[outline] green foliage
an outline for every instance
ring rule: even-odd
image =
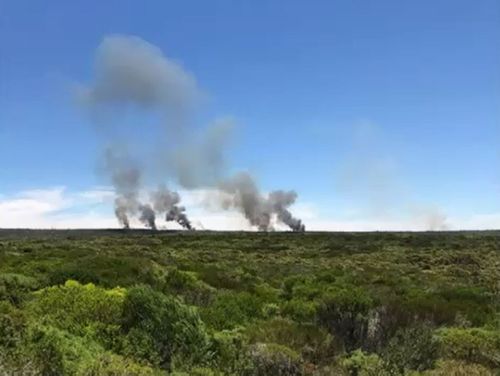
[[[315,363],[320,363],[331,360],[335,352],[333,337],[323,329],[311,324],[302,324],[288,319],[276,318],[268,321],[260,321],[248,326],[246,332],[251,343],[273,343],[287,346],[303,356],[305,360]]]
[[[256,344],[251,351],[251,355],[254,369],[253,374],[257,376],[287,376],[302,375],[302,361],[300,357],[297,353],[285,346],[276,344]]]
[[[89,369],[93,367],[94,360],[102,350],[97,344],[82,337],[75,336],[65,331],[49,326],[37,326],[31,328],[29,333],[30,351],[38,367],[43,375],[86,375]]]
[[[4,348],[4,351],[14,348],[22,341],[26,326],[26,318],[23,311],[4,301],[0,301],[0,349]]]
[[[29,305],[29,312],[39,321],[47,325],[54,326],[80,336],[90,336],[110,345],[115,339],[121,321],[125,290],[121,288],[116,288],[109,290],[90,284],[82,285],[75,281],[67,281],[64,285],[50,287],[37,291]]]
[[[320,376],[343,375],[491,375],[500,373],[500,271],[499,232],[415,233],[253,233],[113,231],[26,231],[0,230],[0,375],[176,375],[221,376],[294,375]]]
[[[138,286],[127,290],[123,306],[122,329],[126,335],[124,343],[124,353],[144,359],[168,369],[175,354],[177,361],[186,365],[198,362],[202,362],[207,355],[207,350],[209,346],[209,339],[204,326],[195,309],[185,305],[175,298],[158,292],[147,286]]]
[[[481,328],[443,328],[438,331],[438,336],[440,347],[440,353],[443,358],[461,360],[472,363],[481,364],[488,367],[496,368],[500,368],[500,331],[496,330],[489,330]]]
[[[164,371],[156,370],[147,366],[141,365],[131,360],[112,353],[107,352],[100,355],[94,362],[90,369],[86,370],[86,376],[117,376],[121,375],[134,376],[165,376],[168,374]]]
[[[438,325],[449,324],[453,324],[458,314],[463,316],[474,325],[482,325],[491,318],[493,313],[492,298],[491,294],[482,289],[467,287],[468,288],[461,287],[450,288],[434,291],[427,291],[419,289],[412,289],[406,294],[405,299],[402,303],[404,308],[410,315],[419,317],[420,319],[434,322]]]
[[[201,306],[207,306],[212,300],[216,289],[215,289],[197,278],[196,273],[183,271],[176,269],[172,269],[167,273],[162,290],[167,293],[182,296],[186,303]]]
[[[14,304],[18,305],[22,303],[26,296],[29,292],[36,289],[39,285],[37,281],[33,278],[28,277],[24,275],[15,273],[0,273],[0,300],[6,300]]]
[[[444,361],[438,361],[436,369],[424,372],[422,375],[427,376],[496,376],[498,373],[481,365],[476,364],[472,364],[461,361],[449,360]]]
[[[230,331],[222,331],[213,333],[210,351],[213,355],[212,364],[215,368],[228,375],[241,375],[245,374],[251,370],[252,366],[249,354],[247,339],[241,332],[236,330]]]
[[[318,307],[317,303],[313,301],[304,300],[299,298],[295,298],[288,301],[284,303],[282,310],[283,314],[291,318],[296,321],[303,323],[311,323],[315,320]]]
[[[359,288],[353,287],[349,289],[345,288],[330,292],[324,296],[317,312],[318,321],[332,332],[334,336],[342,341],[347,351],[350,351],[362,346],[368,334],[369,312],[374,303],[370,296],[363,290]]]
[[[265,301],[259,297],[248,292],[223,292],[217,296],[212,304],[201,311],[204,321],[210,326],[217,330],[232,329],[239,325],[241,325],[264,316],[264,307]]]
[[[436,341],[433,337],[433,331],[431,327],[425,324],[399,329],[393,338],[389,342],[384,351],[383,358],[391,367],[400,373],[404,373],[411,370],[421,371],[432,368],[438,355],[438,349]]]
[[[349,375],[356,376],[379,376],[387,374],[389,372],[385,369],[383,360],[379,356],[375,354],[365,354],[362,350],[358,349],[350,354],[350,356],[346,358],[342,361],[342,365],[347,371]]]

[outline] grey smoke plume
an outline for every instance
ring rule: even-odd
[[[130,223],[129,216],[135,214],[140,206],[138,196],[140,185],[141,174],[139,169],[132,161],[128,159],[126,155],[120,154],[116,148],[106,148],[104,155],[104,170],[111,176],[111,180],[115,189],[116,196],[115,201],[115,214],[121,225],[126,228],[130,228]]]
[[[87,104],[93,107],[130,104],[146,108],[164,111],[187,111],[200,95],[194,76],[184,70],[181,65],[166,57],[159,48],[137,37],[118,35],[105,37],[97,49],[94,68],[95,72],[95,82],[90,86],[82,89],[80,94]]]
[[[384,144],[381,138],[381,130],[373,124],[368,122],[363,122],[356,127],[356,132],[350,152],[338,177],[337,186],[341,192],[355,199],[357,205],[361,203],[370,214],[382,219],[410,217],[411,222],[418,227],[427,230],[447,230],[446,217],[438,208],[418,202],[412,195],[411,189],[403,184],[395,158],[390,152],[388,145]]]
[[[423,224],[425,230],[432,231],[441,231],[448,230],[449,226],[447,222],[447,218],[446,214],[442,212],[439,208],[432,206],[419,205],[412,208],[413,214],[417,221]]]
[[[283,223],[290,227],[293,231],[300,232],[305,231],[305,226],[300,219],[294,218],[290,211],[287,209],[293,204],[294,204],[297,198],[297,193],[294,191],[285,191],[279,190],[270,193],[268,200],[273,212],[277,213],[277,218]]]
[[[261,231],[273,230],[271,222],[273,215],[281,222],[289,227],[294,231],[305,231],[305,227],[299,219],[294,218],[288,209],[296,201],[297,195],[294,191],[275,191],[270,193],[268,197],[263,196],[259,190],[253,178],[248,173],[240,173],[225,181],[220,185],[220,189],[226,194],[222,196],[221,204],[225,208],[235,208],[241,212],[249,222],[253,226],[257,227]]]
[[[156,226],[155,219],[156,221],[156,216],[154,211],[149,204],[144,204],[146,205],[140,205],[139,207],[140,215],[139,220],[143,223],[148,227],[153,230],[156,230]]]
[[[151,198],[155,212],[163,214],[164,212],[166,221],[174,221],[181,225],[184,228],[191,230],[192,226],[185,212],[185,207],[178,205],[180,202],[180,197],[177,192],[171,191],[164,186],[160,186],[157,191],[152,193]]]
[[[145,111],[160,116],[160,125],[140,134],[158,134],[154,142],[140,142],[138,135],[125,126],[115,129],[118,133],[112,139],[120,138],[122,143],[143,146],[147,145],[145,157],[130,151],[138,148],[129,148],[129,153],[120,158],[107,158],[107,173],[116,191],[115,212],[120,223],[125,227],[130,227],[130,216],[139,215],[139,220],[154,229],[156,214],[165,213],[166,221],[175,221],[185,228],[192,229],[184,207],[178,205],[180,198],[178,194],[165,189],[152,196],[153,203],[141,203],[138,198],[142,179],[157,183],[172,180],[186,189],[218,187],[233,195],[232,205],[240,209],[252,225],[262,230],[270,230],[272,215],[295,231],[303,231],[303,224],[291,215],[287,208],[296,200],[296,194],[292,192],[275,193],[266,198],[262,197],[254,181],[242,174],[224,182],[224,154],[233,125],[232,118],[218,119],[201,131],[191,127],[196,104],[204,97],[194,77],[177,62],[165,56],[159,48],[139,38],[131,36],[115,35],[104,38],[97,50],[94,67],[94,79],[92,83],[78,88],[78,99],[98,125],[108,128],[106,134],[114,130],[110,127],[131,110]],[[130,164],[130,160],[140,160],[141,164]],[[109,153],[116,154],[111,145]]]
[[[185,207],[181,206],[174,206],[166,215],[166,221],[174,221],[176,222],[184,228],[188,230],[192,230],[193,228],[186,214],[185,213]]]
[[[116,114],[118,118],[125,106],[132,106],[143,110],[159,112],[163,116],[161,129],[178,131],[187,125],[186,119],[201,93],[193,76],[182,68],[179,64],[168,58],[156,47],[137,37],[114,35],[105,38],[97,49],[94,68],[95,74],[94,82],[87,86],[79,86],[79,100],[92,115],[103,113]],[[141,177],[152,170],[155,179],[164,180],[166,173],[152,168],[150,161],[151,155],[146,157],[149,163],[142,163],[140,168],[131,161],[141,157],[130,153],[131,148],[120,150],[112,143],[104,153],[105,169],[116,191],[115,213],[120,223],[127,229],[130,225],[130,217],[139,214],[139,220],[152,229],[156,228],[155,221],[156,214],[150,204],[141,204],[138,198],[141,187]],[[182,207],[172,206],[172,213],[168,215],[186,228],[192,228]],[[137,144],[135,137],[128,135],[126,129],[120,129],[118,135],[112,138],[128,139],[130,144]],[[177,150],[163,141],[149,154],[155,154],[159,150],[168,150],[173,153]],[[107,126],[101,122],[99,126]],[[205,161],[209,159],[199,157]]]
[[[227,147],[234,125],[234,119],[226,117],[217,119],[210,124],[202,133],[189,142],[173,150],[168,157],[166,168],[171,170],[180,185],[188,189],[208,186],[216,186],[221,179],[225,168],[224,153]]]

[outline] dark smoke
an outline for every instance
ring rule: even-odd
[[[182,68],[179,64],[168,58],[156,47],[136,37],[115,35],[104,38],[97,50],[95,61],[95,78],[93,84],[79,87],[79,100],[95,119],[107,119],[96,123],[101,127],[106,127],[109,132],[113,121],[120,118],[121,112],[131,106],[142,110],[158,112],[162,117],[162,128],[166,131],[174,130],[181,137],[183,132],[178,133],[180,128],[186,128],[190,113],[201,93],[193,76]],[[115,214],[121,225],[130,228],[130,217],[138,214],[140,221],[150,228],[155,229],[156,204],[141,203],[138,198],[141,187],[141,177],[152,170],[155,179],[163,180],[168,173],[152,168],[150,160],[152,156],[147,157],[148,161],[140,166],[132,161],[140,156],[130,152],[130,148],[120,149],[112,142],[104,154],[106,171],[115,189],[116,194],[115,205]],[[173,204],[168,210],[162,210],[170,220],[175,220],[185,228],[192,228],[184,209]],[[164,139],[151,154],[161,150],[168,150],[170,154],[181,154],[175,146],[167,145],[165,134]],[[119,129],[114,138],[129,138],[129,144],[137,144],[137,139],[127,134],[127,129]],[[194,171],[198,162],[212,160],[200,154],[197,161],[189,163],[188,170]],[[204,143],[204,148],[212,155],[218,155],[210,145]],[[180,169],[176,164],[172,169],[181,177]],[[178,194],[171,192],[177,204],[180,200]],[[215,137],[214,148],[219,144],[219,138]],[[180,145],[180,139],[174,141]],[[220,129],[219,124],[214,129]]]
[[[115,148],[109,148],[105,150],[104,157],[105,171],[111,176],[111,180],[115,189],[116,194],[115,203],[115,215],[122,226],[126,228],[130,228],[130,223],[129,216],[135,214],[140,207],[138,196],[141,176],[140,171],[131,160],[129,160]]]
[[[193,229],[191,224],[185,212],[185,207],[178,205],[180,202],[180,197],[177,192],[171,191],[164,186],[160,186],[158,190],[151,195],[152,200],[154,209],[157,213],[165,213],[165,217],[166,221],[175,221],[184,228],[189,230]]]
[[[229,118],[217,119],[201,131],[192,127],[195,107],[204,96],[192,74],[186,71],[180,64],[164,55],[159,48],[137,37],[116,35],[105,37],[97,49],[94,67],[94,81],[88,85],[80,85],[78,92],[79,101],[101,128],[99,134],[119,133],[112,136],[112,142],[105,154],[107,173],[116,191],[115,212],[120,224],[128,229],[131,216],[139,216],[139,220],[154,230],[156,215],[165,214],[166,221],[175,221],[188,230],[192,228],[184,207],[179,205],[180,199],[179,195],[164,188],[153,194],[151,203],[141,203],[139,199],[142,179],[156,182],[173,181],[186,189],[209,188],[219,187],[230,200],[230,205],[241,211],[253,226],[265,231],[273,229],[271,221],[275,218],[295,231],[305,231],[301,221],[293,217],[288,209],[296,201],[296,194],[292,192],[275,191],[266,198],[262,196],[252,178],[244,173],[227,180],[224,179],[225,162],[223,157],[234,122]],[[158,135],[153,147],[149,141],[146,156],[140,156],[130,150],[137,150],[140,143],[135,133],[125,127],[114,126],[130,111],[146,112],[160,118],[161,126],[140,133]],[[120,139],[125,145],[134,145],[116,159],[115,139]]]
[[[191,224],[186,214],[185,213],[185,207],[181,206],[174,206],[166,215],[166,221],[174,221],[176,222],[184,228],[189,230],[193,229]]]
[[[155,225],[156,216],[154,211],[149,204],[144,204],[146,205],[140,205],[139,207],[140,215],[139,220],[152,230],[156,230],[156,223]]]
[[[300,232],[305,231],[305,226],[300,219],[294,218],[290,211],[287,208],[294,204],[297,198],[297,195],[295,191],[283,191],[279,190],[270,193],[268,200],[272,208],[272,211],[276,213],[279,220],[283,223],[290,227],[293,231]]]
[[[248,173],[240,173],[222,183],[220,189],[226,194],[222,196],[222,206],[227,209],[232,207],[242,212],[251,225],[256,227],[262,231],[274,230],[271,222],[273,215],[280,222],[286,225],[293,231],[301,232],[306,230],[300,219],[295,219],[288,209],[295,201],[298,195],[293,191],[273,191],[266,197],[261,194],[253,178]]]

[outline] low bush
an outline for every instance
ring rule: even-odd
[[[207,306],[212,300],[216,290],[212,287],[204,282],[198,279],[195,273],[183,271],[176,269],[171,269],[166,275],[164,279],[164,283],[162,287],[163,292],[182,296],[184,300],[187,304],[202,306]]]
[[[318,304],[314,301],[312,301],[296,298],[285,302],[282,307],[282,311],[283,315],[288,317],[298,322],[305,323],[313,323],[316,318],[316,313],[318,308]]]
[[[282,318],[276,318],[266,321],[259,321],[247,327],[245,332],[248,336],[250,343],[273,343],[286,346],[300,354],[306,360],[310,362],[317,363],[327,362],[331,360],[335,354],[335,350],[333,338],[327,331],[312,324],[301,324],[291,320]]]
[[[481,328],[443,328],[438,331],[438,337],[440,353],[443,358],[459,360],[483,365],[487,367],[500,368],[500,331],[496,330],[489,330]]]
[[[251,355],[254,369],[252,374],[256,376],[289,376],[302,375],[302,360],[297,353],[285,346],[274,344],[261,344],[263,343],[254,345],[251,351]]]
[[[208,354],[207,350],[210,344],[204,325],[194,308],[185,305],[175,298],[158,292],[147,286],[138,286],[127,290],[123,306],[122,329],[126,337],[123,345],[123,351],[133,356],[149,361],[166,369],[170,368],[172,359],[175,354],[177,360],[186,366],[198,362],[202,362]]]
[[[125,298],[125,290],[121,288],[116,288],[108,290],[91,284],[82,285],[78,282],[69,280],[63,286],[53,286],[34,292],[34,298],[29,304],[28,309],[30,313],[38,321],[67,331],[76,335],[89,335],[99,337],[108,342],[114,339],[109,337],[111,333],[119,328],[122,316],[123,303]]]
[[[350,289],[341,289],[328,292],[322,299],[317,311],[317,317],[320,324],[325,327],[337,338],[341,340],[345,348],[348,352],[360,347],[364,345],[368,334],[369,313],[374,304],[370,296],[363,290],[359,288],[353,287]]]
[[[12,273],[0,273],[0,300],[6,300],[15,305],[20,305],[24,301],[27,296],[29,292],[36,290],[40,286],[37,280],[33,278],[20,274]]]
[[[375,354],[368,354],[363,352],[362,350],[358,349],[353,352],[340,363],[346,370],[349,375],[356,376],[381,376],[389,373],[389,371],[385,369],[383,360],[379,356]]]
[[[16,347],[21,343],[26,327],[26,318],[24,312],[9,303],[5,301],[0,301],[0,351],[7,351]]]
[[[499,373],[492,370],[481,365],[471,363],[467,363],[463,361],[449,360],[441,360],[437,362],[437,366],[435,369],[427,371],[420,375],[427,376],[495,376]]]
[[[412,370],[417,371],[421,371],[432,368],[438,355],[438,349],[436,341],[433,335],[433,329],[429,325],[421,324],[398,330],[393,338],[389,342],[383,353],[383,358],[391,368],[402,374]]]
[[[44,376],[69,375],[82,376],[88,374],[89,370],[93,368],[95,360],[104,350],[94,342],[85,338],[73,335],[65,331],[54,327],[37,325],[30,328],[29,338],[30,344],[30,352],[37,367]]]
[[[213,353],[213,358],[211,363],[213,367],[228,375],[240,375],[247,374],[252,368],[252,364],[249,355],[248,338],[238,330],[226,331],[214,332],[212,338],[210,352]]]
[[[264,306],[266,302],[257,296],[247,292],[223,292],[216,297],[213,303],[201,311],[203,320],[210,326],[217,330],[232,329],[239,325],[264,317]]]

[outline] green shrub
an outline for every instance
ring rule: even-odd
[[[48,277],[49,283],[51,285],[64,285],[68,280],[72,280],[77,281],[82,284],[94,283],[95,284],[101,284],[102,282],[101,278],[97,274],[94,270],[86,268],[82,269],[81,267],[77,266],[67,266],[60,269],[53,270]]]
[[[443,328],[438,331],[438,337],[441,355],[443,358],[461,360],[472,363],[480,364],[489,367],[496,368],[500,368],[500,331],[496,330],[490,330],[479,328]]]
[[[210,326],[217,330],[232,329],[238,326],[257,319],[263,317],[263,309],[265,302],[258,297],[247,292],[225,292],[218,295],[213,303],[201,311],[203,320]]]
[[[287,301],[283,304],[282,311],[283,315],[287,316],[298,322],[305,323],[311,323],[315,321],[317,309],[317,304],[313,301],[309,301],[298,298]]]
[[[210,351],[213,355],[212,363],[216,369],[221,370],[224,374],[233,375],[241,375],[246,373],[251,367],[251,363],[248,352],[248,339],[239,331],[235,330],[231,331],[227,330],[213,333]]]
[[[63,330],[48,326],[41,326],[37,325],[30,328],[29,338],[30,344],[30,350],[34,360],[41,372],[44,376],[59,375],[87,375],[89,369],[93,367],[94,361],[104,350],[94,342],[71,334]]]
[[[281,288],[282,288],[282,297],[287,300],[289,300],[293,298],[296,294],[294,293],[294,289],[296,285],[302,284],[306,281],[306,277],[304,276],[298,276],[294,275],[294,276],[287,277],[283,280]]]
[[[112,353],[106,352],[99,356],[94,362],[90,368],[86,370],[85,376],[117,376],[121,375],[132,376],[160,376],[167,375],[166,372],[154,369],[150,367],[138,364],[129,359]]]
[[[374,303],[370,296],[363,290],[359,288],[353,287],[350,289],[342,289],[329,292],[323,297],[322,301],[317,310],[317,316],[319,323],[328,329],[334,336],[342,341],[347,351],[351,351],[364,345],[368,334],[369,313]]]
[[[38,366],[34,361],[32,356],[30,356],[23,354],[18,354],[13,358],[10,353],[0,352],[0,375],[7,376],[42,376],[41,370]]]
[[[255,285],[251,291],[254,294],[261,299],[271,304],[277,304],[279,301],[280,290],[273,287],[266,283],[260,283],[256,285]]]
[[[375,354],[367,354],[359,349],[353,352],[352,352],[350,356],[341,361],[342,366],[346,369],[349,375],[356,376],[380,376],[384,375],[388,373],[385,369],[383,360],[379,356]]]
[[[26,318],[24,312],[5,301],[0,301],[0,351],[14,348],[20,343],[23,337],[26,326]]]
[[[441,360],[437,362],[437,369],[430,370],[421,374],[427,376],[494,376],[499,374],[481,365],[466,363],[462,361],[450,360]]]
[[[124,346],[125,352],[130,352],[135,356],[149,361],[153,364],[157,363],[164,368],[169,369],[173,354],[186,365],[193,364],[203,361],[209,347],[209,339],[204,326],[195,309],[185,305],[175,298],[158,292],[147,286],[136,286],[127,291],[124,303],[122,323],[122,329],[127,336]]]
[[[261,344],[263,343],[254,345],[251,351],[251,355],[254,369],[252,374],[256,376],[289,376],[302,375],[302,360],[297,353],[285,346],[274,344]]]
[[[56,286],[45,288],[34,293],[34,299],[29,305],[29,310],[36,319],[44,323],[67,331],[77,335],[90,335],[108,342],[113,340],[109,336],[118,329],[122,315],[123,304],[125,297],[125,289],[117,288],[109,290],[91,284],[83,285],[75,281],[68,281],[62,286]]]
[[[456,287],[454,288],[448,288],[435,291],[429,291],[418,289],[411,289],[405,293],[404,300],[401,302],[404,309],[412,319],[416,317],[423,321],[430,321],[437,325],[454,325],[457,315],[461,315],[474,325],[482,325],[492,318],[494,310],[492,306],[492,298],[490,293],[478,288],[472,288]]]
[[[205,306],[209,304],[212,301],[215,290],[213,287],[198,279],[195,273],[183,271],[176,269],[172,269],[166,274],[164,284],[162,288],[163,292],[182,296],[186,303],[194,305]]]
[[[267,321],[259,321],[247,327],[245,332],[248,336],[250,343],[273,343],[287,346],[303,356],[305,360],[316,363],[327,362],[334,356],[334,345],[332,336],[326,330],[311,324],[301,324],[287,319],[279,318],[275,318]]]
[[[209,368],[202,367],[195,367],[186,372],[180,371],[175,371],[169,374],[171,376],[221,376],[221,374]]]
[[[389,364],[391,368],[396,370],[402,374],[410,370],[421,371],[432,368],[438,355],[438,349],[436,341],[433,335],[433,329],[429,326],[424,324],[401,329],[397,331],[395,335],[389,342],[383,353],[384,360]]]
[[[22,301],[24,301],[26,297],[29,292],[35,290],[39,285],[37,280],[33,278],[20,274],[10,273],[0,273],[0,300],[6,300],[10,302],[15,305],[20,305]]]

